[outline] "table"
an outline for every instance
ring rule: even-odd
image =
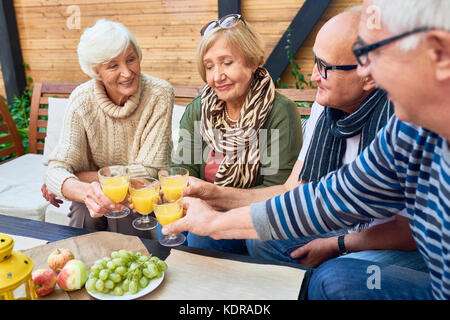
[[[94,232],[96,230],[90,230],[77,228],[27,219],[4,215],[0,214],[0,233],[4,233],[35,238],[45,240],[52,242]],[[274,262],[252,257],[245,255],[227,253],[211,250],[187,247],[182,245],[174,248],[165,247],[159,244],[158,241],[154,240],[139,238],[150,253],[151,252],[162,259],[166,259],[172,250],[180,250],[196,254],[213,257],[238,261],[262,264],[267,264],[282,265],[301,269],[306,271],[299,295],[298,299],[303,300],[307,298],[307,291],[309,280],[314,269],[311,267],[297,264],[281,262]]]

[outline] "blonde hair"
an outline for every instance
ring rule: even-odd
[[[224,36],[228,43],[237,49],[240,50],[243,55],[248,66],[252,66],[259,67],[263,65],[265,59],[264,52],[265,43],[260,34],[251,26],[247,22],[239,21],[237,25],[229,28],[216,27],[204,35],[201,39],[197,47],[197,67],[200,75],[205,83],[206,81],[206,71],[203,62],[204,55],[221,36]]]
[[[77,51],[80,66],[83,72],[92,78],[98,79],[96,67],[101,64],[106,63],[122,53],[131,45],[133,46],[140,61],[142,60],[142,53],[139,45],[133,35],[123,24],[104,19],[100,19],[92,26],[86,29],[81,36]]]

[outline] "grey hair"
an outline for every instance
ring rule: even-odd
[[[124,52],[132,44],[140,61],[142,60],[142,52],[134,36],[123,24],[104,19],[100,19],[92,26],[86,29],[81,36],[77,51],[80,66],[83,72],[92,78],[98,79],[98,75],[95,68],[99,65],[106,63]]]
[[[450,20],[448,16],[450,12],[450,0],[370,0],[375,9],[380,13],[381,22],[385,25],[388,30],[394,34],[399,34],[419,28],[424,27],[440,29],[450,31]],[[425,33],[417,33],[400,40],[399,44],[400,50],[407,51],[414,49],[423,38]],[[366,13],[369,13],[369,6]]]

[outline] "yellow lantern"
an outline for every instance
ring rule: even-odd
[[[0,300],[14,300],[14,290],[23,285],[25,285],[26,299],[31,300],[36,300],[37,298],[32,277],[32,272],[34,264],[32,259],[19,252],[12,251],[14,244],[14,240],[9,236],[4,234],[0,234]]]

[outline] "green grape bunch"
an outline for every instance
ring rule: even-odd
[[[151,280],[161,277],[163,272],[168,268],[167,264],[162,260],[155,256],[149,257],[138,252],[134,253],[124,249],[117,251],[113,251],[109,257],[105,257],[94,262],[90,270],[89,277],[85,286],[88,291],[93,292],[99,292],[105,294],[111,294],[117,296],[122,296],[127,292],[134,294],[147,287]]]

